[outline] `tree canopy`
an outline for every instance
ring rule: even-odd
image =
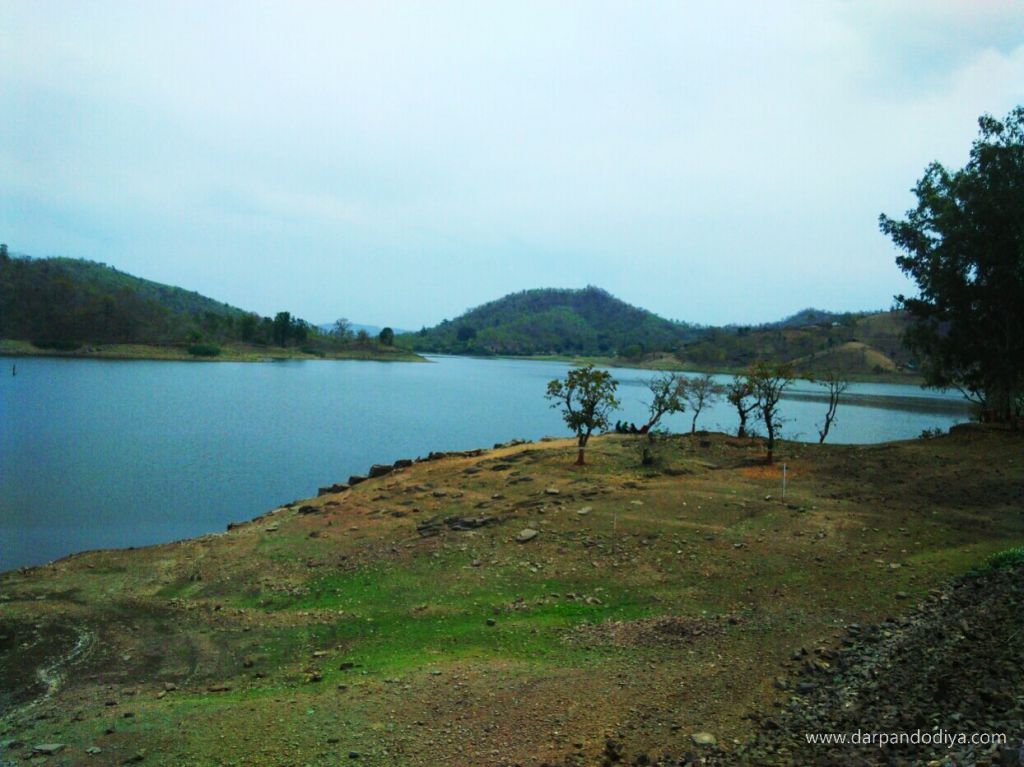
[[[1024,225],[1024,107],[1016,107],[1003,122],[985,114],[979,120],[979,132],[964,168],[950,171],[934,161],[913,189],[919,203],[901,221],[880,215],[880,229],[904,252],[895,259],[901,270],[918,284],[918,297],[896,296],[898,303],[914,318],[905,340],[920,357],[927,384],[940,387],[954,386],[979,403],[990,417],[1015,422],[1024,410]]]

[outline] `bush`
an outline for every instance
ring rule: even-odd
[[[986,564],[988,568],[994,570],[1024,566],[1024,547],[1018,547],[1000,552],[989,557]]]
[[[325,357],[325,352],[322,350],[315,347],[309,346],[304,346],[300,349],[303,353],[313,355],[321,358]]]
[[[34,340],[30,343],[36,348],[60,351],[74,351],[80,349],[82,344],[76,341],[62,340]]]
[[[188,347],[188,353],[193,356],[206,357],[215,357],[220,355],[221,350],[218,346],[207,344],[193,344]]]

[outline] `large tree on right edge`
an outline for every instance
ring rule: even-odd
[[[979,118],[979,135],[972,147],[967,165],[953,172],[933,162],[913,190],[918,200],[917,207],[907,212],[905,221],[880,216],[880,228],[904,253],[896,258],[901,270],[916,281],[920,294],[912,299],[901,295],[895,298],[913,319],[905,339],[922,363],[927,385],[958,388],[967,396],[980,404],[986,417],[1017,423],[1024,409],[1024,107],[1016,107],[1003,122],[987,115]]]

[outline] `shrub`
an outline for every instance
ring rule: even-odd
[[[188,347],[188,353],[193,356],[206,357],[212,357],[219,356],[222,350],[217,346],[209,344],[193,344]]]
[[[60,351],[74,351],[80,349],[82,344],[76,341],[64,340],[34,340],[30,343],[35,347],[41,349],[46,349]]]

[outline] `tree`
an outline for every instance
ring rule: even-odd
[[[647,385],[652,395],[652,400],[649,406],[649,419],[644,429],[650,434],[663,416],[684,411],[686,406],[687,379],[681,375],[673,372],[660,375],[650,380]]]
[[[10,259],[8,249],[8,245],[5,243],[0,243],[0,263],[7,263]]]
[[[352,335],[351,322],[346,318],[339,318],[334,323],[332,330],[332,334],[340,341],[347,341]]]
[[[370,340],[368,332],[364,329],[361,328],[356,335],[356,343],[361,347],[366,347],[369,343]]]
[[[564,381],[556,379],[548,382],[546,398],[552,401],[551,408],[561,408],[564,421],[577,437],[578,448],[577,465],[584,465],[586,444],[594,430],[606,430],[609,425],[609,415],[621,405],[615,394],[618,383],[607,371],[597,370],[592,363],[584,366],[571,369]]]
[[[753,364],[747,374],[747,380],[757,401],[757,409],[765,425],[767,436],[767,452],[766,461],[769,465],[773,462],[773,452],[777,432],[781,429],[782,421],[777,409],[778,404],[783,392],[792,382],[793,374],[791,366],[787,363],[770,365],[762,360]]]
[[[292,329],[291,315],[288,311],[277,312],[273,321],[273,339],[275,344],[282,347],[286,346]]]
[[[824,442],[835,419],[836,412],[840,397],[849,388],[849,381],[842,378],[834,369],[830,369],[827,373],[815,379],[807,379],[811,382],[825,387],[828,398],[828,406],[823,424],[819,432],[819,445]]]
[[[701,411],[719,398],[723,392],[723,387],[715,383],[711,375],[705,374],[688,380],[685,389],[685,397],[693,413],[691,425],[691,434],[695,433],[697,420]]]
[[[737,436],[741,438],[748,436],[746,427],[749,416],[758,406],[757,398],[755,397],[752,385],[748,378],[736,375],[726,388],[725,395],[727,400],[737,411],[739,422]]]
[[[903,272],[916,281],[920,295],[912,298],[900,295],[895,298],[913,319],[904,341],[919,356],[927,386],[959,388],[968,398],[979,403],[988,417],[1016,424],[1024,409],[1024,225],[1024,107],[1017,106],[1002,123],[987,114],[979,119],[979,136],[973,144],[967,165],[951,172],[934,161],[913,189],[918,207],[906,212],[906,219],[899,221],[880,215],[880,228],[903,253],[895,259]]]
[[[393,329],[389,327],[384,327],[379,334],[378,339],[383,346],[393,346],[394,340],[394,333]]]

